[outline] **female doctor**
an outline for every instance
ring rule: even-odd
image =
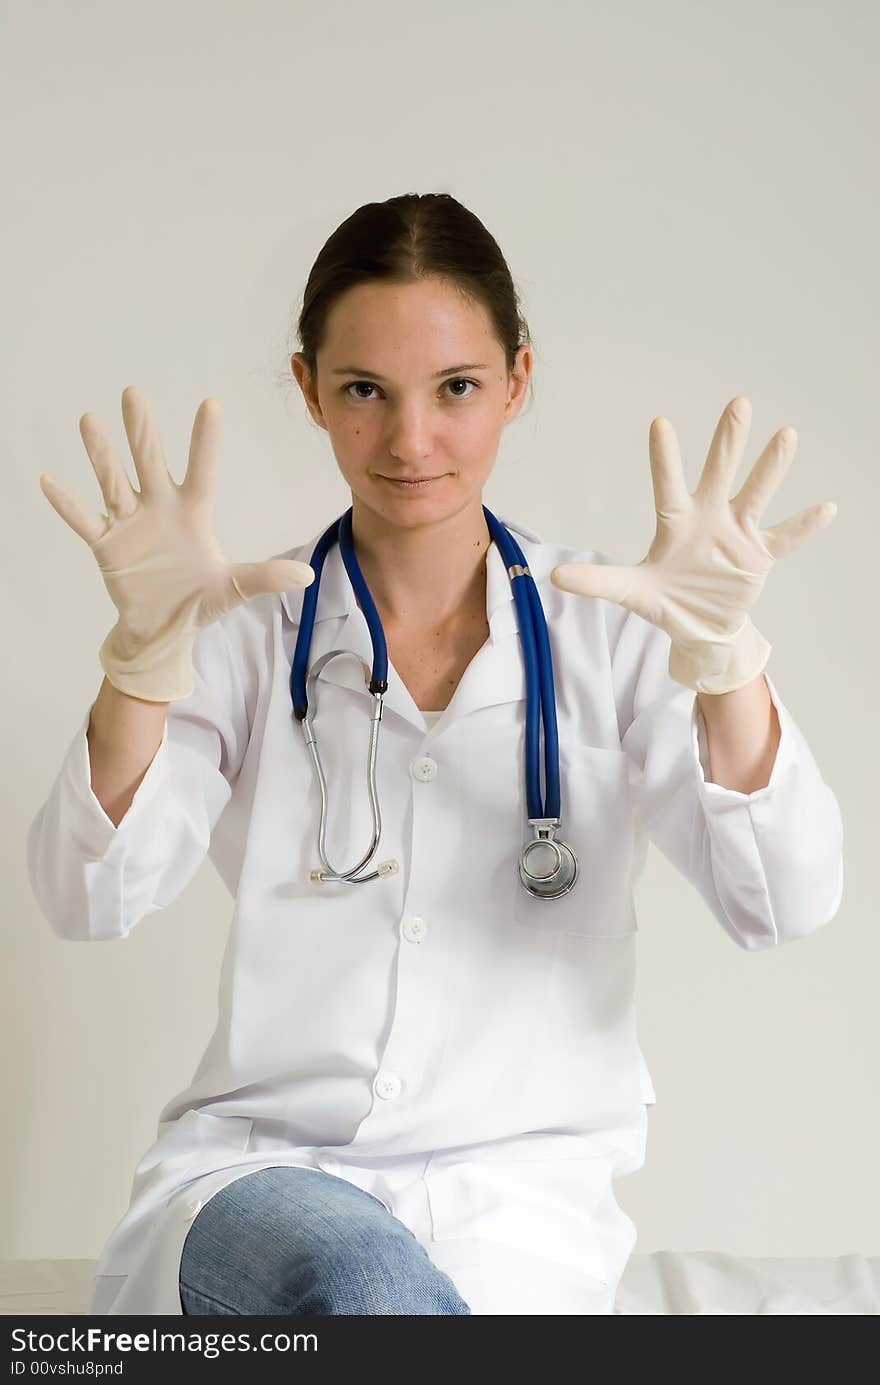
[[[79,425],[107,510],[96,514],[46,474],[40,485],[56,511],[90,546],[119,617],[99,651],[105,677],[27,838],[31,886],[55,932],[73,940],[117,939],[180,895],[208,852],[236,903],[222,969],[217,1026],[189,1087],[165,1105],[154,1142],[138,1164],[129,1207],[102,1250],[89,1312],[119,1314],[608,1314],[636,1232],[613,1198],[612,1178],[641,1167],[652,1084],[636,1039],[634,886],[651,839],[695,886],[736,946],[758,950],[809,934],[835,915],[843,892],[839,806],[765,668],[771,648],[750,619],[771,568],[834,517],[827,503],[763,531],[759,522],[794,458],[795,431],[777,430],[731,499],[749,436],[750,402],[735,397],[720,416],[696,490],[688,492],[673,428],[657,417],[648,434],[657,532],[637,566],[618,565],[596,549],[570,549],[495,516],[482,500],[504,427],[521,412],[533,363],[510,274],[499,247],[479,219],[448,194],[410,195],[360,207],[327,240],[307,281],[292,367],[313,420],[328,433],[352,506],[306,543],[263,563],[228,564],[212,532],[221,407],[209,398],[197,409],[185,479],[173,481],[146,397],[126,388],[121,409],[140,489],[134,489],[97,416],[84,414]]]

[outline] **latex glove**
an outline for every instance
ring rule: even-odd
[[[549,577],[561,590],[615,601],[668,633],[672,642],[667,670],[673,680],[697,691],[716,694],[734,690],[752,681],[765,667],[772,647],[752,624],[749,614],[775,561],[832,522],[838,510],[833,501],[816,505],[763,532],[759,527],[761,515],[783,479],[794,456],[798,436],[793,428],[783,428],[772,437],[732,501],[727,496],[743,455],[751,421],[750,400],[740,396],[730,401],[719,420],[696,491],[687,492],[676,434],[665,417],[653,419],[648,437],[657,522],[655,536],[646,556],[636,567],[575,562],[556,566]]]
[[[143,392],[131,385],[122,393],[122,414],[141,490],[135,490],[97,415],[87,413],[79,419],[80,432],[107,506],[107,514],[91,512],[49,474],[40,475],[40,486],[57,513],[90,545],[119,618],[100,648],[99,659],[108,680],[123,693],[148,701],[167,702],[188,697],[193,689],[192,647],[198,629],[256,595],[307,587],[316,576],[308,563],[275,558],[261,563],[229,565],[213,532],[213,506],[222,412],[219,400],[205,399],[195,415],[186,477],[178,487],[168,470],[151,408]]]

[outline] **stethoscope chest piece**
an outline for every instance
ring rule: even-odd
[[[572,889],[578,877],[578,860],[572,848],[562,841],[557,841],[553,835],[559,820],[547,819],[530,819],[530,824],[536,828],[536,837],[526,844],[522,851],[519,864],[520,879],[525,888],[536,898],[551,899],[562,897]]]

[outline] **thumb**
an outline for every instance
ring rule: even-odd
[[[580,562],[569,562],[554,567],[550,574],[551,583],[559,589],[575,594],[595,597],[625,605],[635,575],[633,567],[618,565],[609,565]]]
[[[309,586],[316,575],[309,564],[293,560],[272,559],[261,563],[244,563],[232,565],[230,579],[245,601],[257,595],[268,593],[279,593]]]

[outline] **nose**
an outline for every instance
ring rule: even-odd
[[[432,450],[431,437],[431,425],[426,411],[419,404],[400,409],[392,418],[389,428],[389,452],[401,461],[408,462],[428,456]]]

